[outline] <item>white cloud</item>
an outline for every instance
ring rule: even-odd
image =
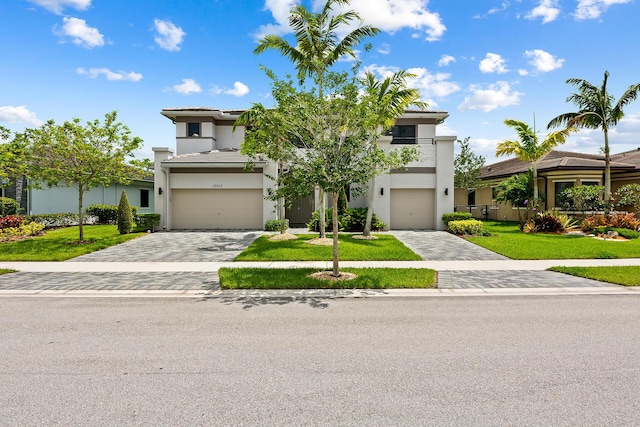
[[[558,0],[540,0],[540,4],[532,10],[526,16],[527,19],[534,19],[540,17],[542,18],[542,23],[545,24],[554,21],[558,16],[560,12],[558,5]]]
[[[505,73],[509,71],[505,65],[507,61],[500,56],[502,55],[491,53],[487,53],[485,59],[481,60],[479,64],[479,68],[481,72],[486,73]]]
[[[35,113],[30,111],[24,106],[0,106],[0,122],[13,123],[25,123],[29,125],[38,126],[42,125],[44,123],[38,119]]]
[[[406,70],[409,74],[414,74],[416,77],[407,81],[409,87],[418,89],[421,95],[421,99],[425,100],[431,107],[437,106],[437,102],[432,98],[443,98],[462,89],[457,83],[449,81],[451,75],[447,73],[431,73],[427,68],[415,68],[410,68]],[[374,64],[364,68],[363,72],[370,72],[380,78],[385,78],[390,76],[395,72],[399,71],[399,67],[387,66],[379,66]]]
[[[539,49],[529,50],[525,51],[524,56],[530,59],[529,64],[533,66],[538,72],[549,72],[562,67],[565,60],[563,59],[559,59],[547,52]]]
[[[79,46],[91,49],[91,48],[103,46],[105,44],[104,37],[97,28],[88,26],[85,20],[73,17],[64,17],[62,29],[58,30],[54,26],[54,34],[64,37],[70,37],[73,43]]]
[[[379,49],[378,48],[378,53],[385,55],[387,55],[391,53],[391,46],[387,43],[383,43]]]
[[[81,68],[77,68],[76,71],[79,75],[84,75],[90,78],[96,78],[100,75],[104,75],[108,81],[132,81],[136,82],[142,79],[143,75],[139,73],[133,72],[128,72],[120,71],[116,72],[112,71],[107,68],[92,68],[88,70]]]
[[[224,91],[225,94],[232,95],[237,97],[241,97],[249,93],[249,87],[241,82],[238,81],[234,83],[233,88],[228,90]]]
[[[456,61],[455,57],[448,55],[445,54],[444,56],[443,54],[438,62],[438,66],[443,67],[443,66],[447,66],[451,63]]]
[[[69,7],[73,8],[77,10],[85,10],[89,8],[92,0],[26,0],[35,4],[45,8],[50,11],[56,14],[62,14],[64,8]]]
[[[425,39],[429,41],[439,40],[447,30],[438,13],[429,11],[427,7],[429,0],[352,0],[346,8],[358,12],[366,25],[371,25],[389,33],[393,33],[404,28],[409,28],[420,31]],[[292,6],[300,2],[293,0],[266,0],[264,9],[270,11],[276,23],[261,26],[255,35],[258,40],[266,34],[275,34],[280,35],[292,32],[288,24],[289,12]],[[316,10],[321,3],[315,0],[314,5]]]
[[[520,69],[519,68],[518,73],[521,76],[525,76],[529,75],[529,71],[525,69]]]
[[[178,27],[170,21],[166,21],[158,19],[154,19],[154,24],[157,34],[154,38],[154,41],[163,49],[169,51],[180,51],[180,45],[187,33],[183,31],[181,27]]]
[[[610,6],[616,4],[625,4],[631,2],[631,0],[578,0],[578,4],[576,9],[574,13],[575,18],[579,20],[594,19],[598,19],[605,10]]]
[[[519,104],[522,93],[512,90],[508,82],[504,81],[499,81],[494,84],[491,84],[484,88],[480,85],[471,85],[469,88],[472,94],[466,97],[462,104],[457,107],[459,111],[465,111],[480,110],[486,112],[502,107]]]
[[[173,90],[178,93],[186,95],[194,93],[199,93],[203,91],[200,85],[192,79],[186,78],[182,80],[183,84],[175,85],[173,86]]]

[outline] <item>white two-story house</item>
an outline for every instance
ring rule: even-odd
[[[239,153],[244,137],[244,127],[239,127],[233,132],[234,122],[243,111],[229,111],[200,107],[187,108],[164,109],[160,112],[176,125],[176,149],[154,146],[155,178],[155,212],[161,215],[162,227],[167,230],[178,229],[262,229],[267,220],[277,219],[276,202],[265,199],[274,183],[270,176],[277,176],[276,163],[267,160],[256,162],[253,170],[246,172],[245,167],[248,158]],[[441,216],[454,210],[454,148],[455,136],[436,136],[436,127],[449,116],[446,112],[409,110],[399,118],[389,135],[383,136],[379,143],[381,147],[391,149],[402,144],[416,144],[420,151],[420,159],[402,170],[393,170],[377,177],[375,182],[374,213],[392,229],[445,229]],[[292,225],[300,226],[309,221],[312,211],[317,208],[317,192],[300,200],[286,211]],[[349,207],[364,207],[366,198],[362,197],[349,201]]]

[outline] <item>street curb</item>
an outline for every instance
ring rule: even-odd
[[[618,286],[607,287],[519,288],[485,288],[463,289],[402,289],[368,290],[363,289],[347,290],[281,290],[259,291],[230,290],[218,291],[188,290],[15,290],[0,290],[0,298],[23,297],[57,298],[61,297],[70,298],[189,298],[212,299],[306,299],[373,298],[411,298],[505,296],[515,297],[520,296],[555,296],[562,295],[566,296],[587,295],[640,295],[640,288],[629,288]]]

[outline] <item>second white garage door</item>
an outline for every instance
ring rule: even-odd
[[[263,197],[261,189],[235,189],[231,190],[211,189],[176,189],[171,192],[171,229],[263,229]]]
[[[390,223],[390,229],[435,229],[434,210],[435,189],[391,189],[390,202],[391,200]]]

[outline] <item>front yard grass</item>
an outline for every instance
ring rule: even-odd
[[[484,229],[490,232],[492,236],[480,237],[468,237],[469,241],[482,247],[516,260],[572,259],[605,259],[628,258],[640,258],[640,239],[632,239],[628,241],[605,241],[583,236],[573,236],[561,234],[526,233],[520,231],[517,222],[484,221]]]
[[[430,269],[394,268],[344,268],[339,271],[354,273],[357,277],[351,280],[323,280],[306,277],[318,269],[306,268],[280,269],[252,268],[222,268],[218,271],[221,289],[374,289],[397,288],[435,288],[436,272]]]
[[[313,245],[305,242],[317,237],[317,234],[304,234],[293,240],[269,240],[269,236],[262,236],[257,239],[246,249],[236,257],[235,261],[307,261],[332,260],[332,246],[323,246]],[[339,257],[341,261],[377,261],[400,260],[406,261],[421,260],[421,257],[416,254],[391,235],[377,234],[378,240],[365,240],[353,239],[351,234],[339,234]]]
[[[640,266],[613,266],[609,267],[551,267],[549,270],[563,273],[584,278],[592,279],[605,282],[627,286],[640,286]]]
[[[146,233],[119,234],[116,225],[90,225],[84,227],[84,239],[92,243],[78,244],[79,231],[77,226],[48,230],[45,235],[17,241],[0,243],[0,261],[62,261],[102,249],[145,235]]]

